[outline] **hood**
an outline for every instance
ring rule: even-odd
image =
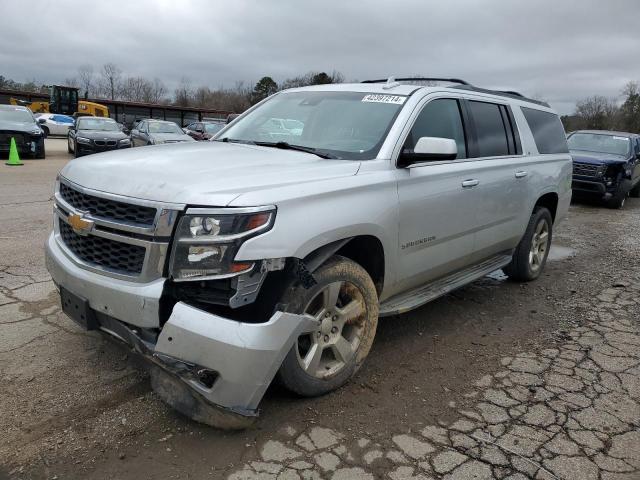
[[[193,142],[187,143],[151,146],[101,153],[70,161],[61,171],[62,176],[82,186],[101,191],[148,200],[206,206],[225,206],[244,193],[275,189],[289,185],[301,186],[305,183],[334,178],[355,175],[361,163],[356,161],[323,159],[308,153],[256,146],[215,142]]]
[[[591,152],[579,150],[570,150],[573,161],[598,165],[621,163],[626,163],[627,159],[625,156],[619,155],[595,152]]]
[[[182,141],[180,142],[189,141],[193,141],[193,139],[188,135],[184,133],[180,134],[181,133],[154,133],[149,136],[157,143],[172,142]]]
[[[109,131],[87,130],[78,130],[76,135],[81,137],[88,138],[94,140],[120,140],[129,137],[121,131]]]
[[[20,122],[4,121],[0,121],[0,131],[13,131],[18,132],[31,133],[36,130],[40,131],[40,127],[34,122]]]

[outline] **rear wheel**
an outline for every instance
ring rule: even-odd
[[[552,217],[548,209],[544,207],[536,207],[531,217],[524,235],[517,247],[514,253],[511,263],[503,269],[505,274],[511,279],[517,281],[531,281],[536,279],[541,273],[545,266],[552,240],[552,230],[553,222]]]
[[[371,348],[376,330],[378,318],[378,299],[374,283],[365,270],[358,264],[344,257],[335,256],[313,273],[317,284],[307,290],[297,280],[285,292],[281,300],[288,312],[302,314],[311,318],[317,323],[317,330],[301,335],[285,358],[278,373],[281,383],[288,389],[302,396],[318,396],[339,388],[359,369]]]

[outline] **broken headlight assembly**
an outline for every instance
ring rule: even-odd
[[[175,281],[199,280],[227,278],[247,272],[253,268],[254,262],[236,262],[235,257],[242,243],[248,239],[272,228],[275,218],[275,207],[233,208],[208,209],[204,208],[190,208],[181,219],[177,228],[171,255],[170,273]]]

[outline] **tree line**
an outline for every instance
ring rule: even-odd
[[[609,98],[600,95],[596,95],[577,101],[574,114],[561,117],[563,124],[567,132],[583,129],[608,130],[615,130],[636,133],[640,133],[640,87],[638,82],[628,82],[621,91],[621,98]]]
[[[214,89],[207,86],[193,86],[189,78],[183,77],[172,93],[161,79],[155,78],[151,80],[141,76],[127,76],[115,63],[106,63],[96,70],[92,65],[81,65],[74,76],[64,79],[64,85],[78,88],[80,97],[97,99],[118,100],[147,103],[196,107],[206,109],[230,111],[240,113],[256,103],[279,90],[283,89],[317,84],[340,83],[344,82],[344,77],[339,71],[328,74],[324,72],[312,72],[286,79],[279,85],[269,76],[262,77],[255,85],[248,85],[243,82],[236,82],[233,87],[221,87]],[[28,82],[20,83],[0,75],[0,89],[18,90],[39,93],[48,93],[48,87],[33,80]]]
[[[213,89],[207,86],[193,86],[189,78],[183,77],[172,93],[161,79],[155,78],[151,80],[145,77],[126,75],[115,63],[106,63],[96,70],[92,65],[81,65],[75,75],[64,80],[64,85],[79,88],[81,97],[118,100],[158,104],[168,104],[195,107],[206,109],[230,111],[239,113],[279,90],[303,86],[334,83],[343,83],[345,79],[342,73],[334,71],[330,74],[319,71],[313,71],[283,80],[278,84],[271,76],[264,76],[253,85],[238,82],[232,87],[221,87]],[[573,114],[561,116],[566,132],[582,129],[601,129],[616,130],[640,133],[640,86],[638,82],[629,82],[623,88],[619,98],[610,98],[598,95],[578,100]],[[47,87],[35,81],[20,83],[0,75],[0,88],[44,93],[48,93]]]

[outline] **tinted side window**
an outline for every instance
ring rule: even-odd
[[[477,138],[477,157],[505,156],[510,154],[509,143],[501,109],[499,105],[485,102],[473,101],[469,101],[468,104],[475,126]]]
[[[459,104],[457,100],[453,99],[437,99],[428,103],[423,109],[418,116],[405,143],[404,148],[409,150],[413,150],[418,139],[422,137],[434,137],[454,139],[456,142],[458,150],[457,158],[467,158],[467,153],[464,128],[461,117]]]
[[[568,149],[565,132],[561,122],[557,115],[543,111],[524,107],[520,107],[523,113],[531,130],[538,150],[540,154],[568,153]]]

